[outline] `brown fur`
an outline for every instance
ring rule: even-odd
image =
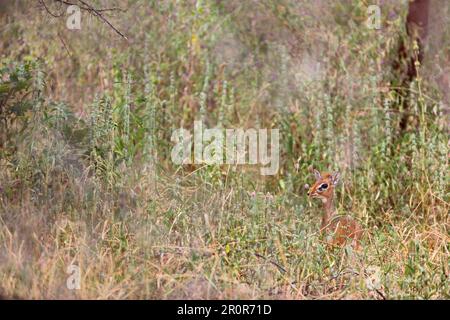
[[[350,216],[343,216],[337,215],[333,205],[334,190],[339,178],[339,174],[322,173],[322,174],[315,170],[316,181],[313,186],[309,189],[308,196],[312,198],[318,198],[322,200],[324,212],[320,231],[324,234],[327,239],[327,243],[332,246],[344,246],[350,239],[354,248],[359,250],[360,244],[360,240],[362,236],[362,229],[359,223]],[[324,183],[329,186],[325,189],[319,189]]]

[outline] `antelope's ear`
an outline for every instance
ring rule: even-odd
[[[333,185],[337,185],[339,183],[340,179],[340,173],[338,172],[334,172],[332,175],[332,181]]]
[[[317,180],[318,180],[322,178],[320,172],[318,170],[314,169],[313,170],[314,175],[316,179]]]

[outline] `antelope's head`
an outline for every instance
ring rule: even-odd
[[[329,173],[321,173],[314,169],[313,171],[316,179],[315,183],[309,188],[307,195],[312,198],[318,198],[325,202],[333,197],[333,193],[335,187],[339,181],[340,176],[339,172],[335,172],[331,174]]]

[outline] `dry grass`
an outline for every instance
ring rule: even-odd
[[[300,8],[295,1],[261,1],[255,7],[232,0],[220,5],[213,2],[195,7],[193,3],[151,2],[147,7],[140,1],[114,1],[129,10],[110,18],[131,40],[126,44],[95,20],[87,20],[81,32],[67,32],[63,22],[46,17],[44,11],[32,14],[19,4],[2,13],[2,83],[24,65],[30,66],[29,86],[12,97],[4,108],[27,101],[26,113],[10,115],[0,134],[0,296],[21,298],[108,299],[449,299],[449,245],[448,130],[445,115],[445,96],[427,64],[411,89],[413,124],[407,133],[400,134],[397,96],[387,87],[391,76],[388,63],[402,30],[405,9],[400,3],[384,4],[383,15],[398,14],[376,34],[363,28],[365,5],[344,2],[340,5],[307,1]],[[279,173],[272,177],[257,176],[258,169],[251,166],[175,166],[170,160],[170,134],[177,127],[190,128],[201,113],[210,128],[221,118],[226,127],[280,128],[281,165]],[[308,201],[301,186],[311,182],[308,166],[314,165],[323,170],[340,169],[344,183],[338,188],[337,207],[360,220],[366,229],[361,252],[347,248],[328,250],[318,234],[321,207]],[[436,52],[436,61],[445,69],[449,54],[449,28],[442,28],[440,51]],[[67,288],[68,266],[80,266],[81,284],[79,291]],[[62,36],[71,53],[60,44]],[[301,13],[312,19],[296,19]]]

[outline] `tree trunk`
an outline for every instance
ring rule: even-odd
[[[408,12],[406,24],[407,35],[407,39],[401,39],[401,41],[398,52],[398,57],[394,64],[394,69],[398,83],[398,87],[397,92],[401,98],[401,104],[403,111],[399,125],[402,134],[405,132],[407,128],[410,110],[407,100],[410,83],[417,77],[417,71],[416,60],[420,63],[422,63],[424,58],[424,52],[426,40],[428,33],[428,20],[430,4],[430,0],[416,0],[410,2]],[[414,53],[412,45],[415,41],[418,46],[417,57]]]

